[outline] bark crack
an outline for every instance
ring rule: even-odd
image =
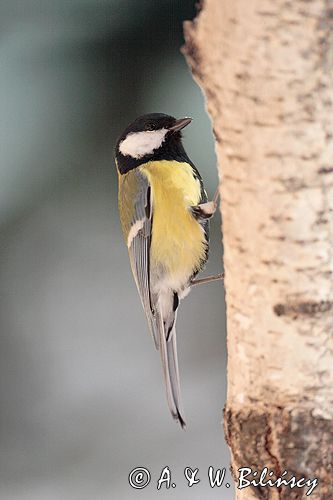
[[[273,465],[273,469],[277,478],[281,477],[282,469],[280,463],[280,459],[278,455],[278,440],[275,434],[274,429],[274,420],[271,415],[268,415],[267,428],[265,435],[265,441],[264,446],[267,453],[271,459]],[[281,485],[280,487],[276,487],[277,499],[280,500],[282,497],[282,490]]]

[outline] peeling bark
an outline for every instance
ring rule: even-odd
[[[318,478],[319,483],[311,495],[312,500],[333,498],[333,153],[333,4],[328,0],[274,0],[205,0],[195,21],[185,23],[185,54],[196,80],[204,92],[215,135],[221,184],[228,339],[228,393],[225,414],[225,430],[232,457],[232,470],[236,479],[238,468],[247,466],[259,471],[266,466],[278,477],[286,470],[297,478]],[[307,488],[276,488],[260,487],[237,490],[237,499],[305,499]]]

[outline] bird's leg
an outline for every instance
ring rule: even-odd
[[[223,280],[224,278],[224,273],[221,273],[217,275],[214,275],[203,278],[193,280],[190,282],[190,286],[194,286],[196,285],[209,283],[214,281]]]
[[[220,186],[219,184],[216,190],[212,201],[207,202],[194,206],[191,207],[192,212],[195,217],[199,219],[208,219],[212,217],[215,213],[217,206],[218,199],[220,195],[220,191],[219,190]]]
[[[220,196],[220,186],[221,184],[219,183],[214,194],[213,200],[212,200],[215,205],[217,206],[217,203]]]

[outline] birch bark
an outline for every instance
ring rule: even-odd
[[[205,0],[195,21],[185,23],[185,54],[194,76],[204,93],[215,136],[221,184],[228,339],[228,393],[225,411],[225,432],[231,452],[234,478],[238,477],[238,468],[246,466],[260,472],[266,465],[278,477],[286,470],[297,478],[318,478],[318,484],[310,498],[324,500],[333,499],[333,163],[333,2],[328,0]],[[237,490],[237,500],[268,499],[306,499],[307,487],[283,488],[260,487]]]

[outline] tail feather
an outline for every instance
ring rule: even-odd
[[[186,428],[186,424],[184,418],[184,413],[181,396],[180,387],[180,381],[178,364],[177,345],[175,325],[172,330],[171,337],[167,343],[167,349],[169,369],[171,384],[171,386],[176,404],[177,412],[177,418],[182,428]]]
[[[170,411],[174,419],[178,421],[183,429],[186,426],[181,398],[180,389],[179,375],[177,351],[176,336],[175,326],[174,326],[167,342],[166,338],[163,319],[159,311],[157,315],[157,322],[156,326],[158,331],[159,347],[163,371],[165,382],[167,399]]]

